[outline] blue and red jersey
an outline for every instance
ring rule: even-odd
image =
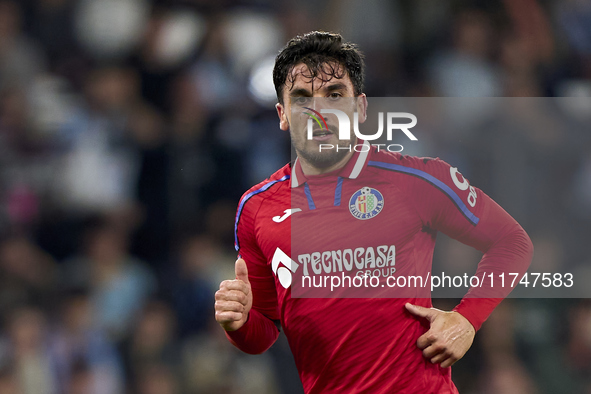
[[[354,277],[366,272],[375,275],[424,275],[430,272],[437,231],[482,251],[483,255],[475,274],[511,272],[525,273],[534,253],[529,237],[517,222],[488,196],[470,184],[457,169],[438,159],[412,157],[380,151],[374,147],[363,152],[356,152],[344,167],[331,173],[306,177],[297,161],[282,168],[265,181],[247,191],[240,200],[236,218],[236,248],[247,264],[253,295],[253,305],[247,323],[239,330],[226,333],[233,344],[247,353],[262,353],[274,343],[279,333],[276,325],[279,321],[288,340],[306,393],[458,393],[451,379],[451,369],[430,363],[416,346],[417,339],[428,330],[428,323],[411,315],[404,307],[406,302],[431,308],[431,299],[423,293],[404,292],[401,296],[350,298],[321,295],[316,298],[295,296],[297,283],[304,276],[350,275]],[[455,310],[468,319],[477,330],[510,289],[495,289],[484,286],[470,289]]]

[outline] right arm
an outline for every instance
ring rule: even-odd
[[[250,354],[260,354],[267,350],[277,339],[279,332],[273,321],[252,307],[253,303],[253,297],[252,288],[248,278],[248,270],[245,261],[241,258],[236,261],[235,267],[236,279],[223,281],[215,295],[215,318],[225,331],[230,342],[243,351]]]
[[[267,264],[266,259],[258,246],[254,232],[254,218],[259,205],[253,201],[249,201],[244,207],[237,218],[236,233],[236,247],[240,254],[235,267],[236,279],[224,281],[220,284],[220,289],[216,292],[215,313],[216,319],[225,331],[230,342],[243,351],[250,354],[259,354],[264,352],[277,340],[279,333],[277,324],[279,317],[274,277],[270,268]]]

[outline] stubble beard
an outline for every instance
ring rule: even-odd
[[[338,140],[336,144],[332,141],[325,143],[330,143],[335,146],[330,149],[324,149],[320,152],[320,144],[315,141],[310,141],[306,139],[302,139],[294,138],[293,132],[291,135],[291,141],[298,156],[309,164],[318,169],[326,169],[338,163],[346,157],[352,150],[352,140]]]

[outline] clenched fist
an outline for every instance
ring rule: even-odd
[[[215,316],[216,320],[222,327],[225,331],[234,331],[242,327],[247,320],[249,312],[252,306],[253,299],[250,284],[248,278],[248,272],[246,264],[243,259],[238,259],[235,264],[235,271],[236,279],[223,281],[220,285],[220,289],[215,293]]]

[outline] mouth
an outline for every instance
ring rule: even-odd
[[[313,132],[313,139],[316,140],[321,141],[329,139],[333,134],[330,130],[322,129],[314,129]]]

